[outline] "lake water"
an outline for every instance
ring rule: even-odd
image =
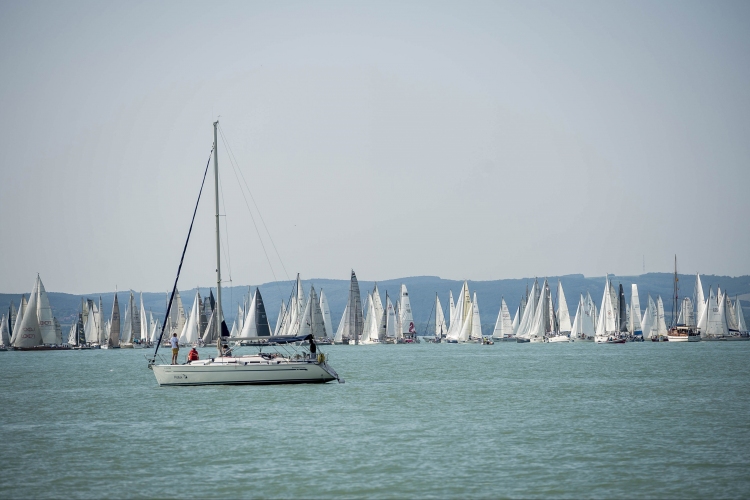
[[[321,385],[158,388],[141,350],[42,352],[0,352],[0,497],[324,497],[654,497],[750,497],[750,342],[701,344],[648,343],[619,345],[553,344],[327,346],[321,347],[346,383]]]

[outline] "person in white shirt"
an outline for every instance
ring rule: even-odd
[[[174,365],[178,364],[177,361],[179,349],[179,341],[177,335],[177,333],[174,333],[170,340],[172,349],[172,363],[170,364]]]

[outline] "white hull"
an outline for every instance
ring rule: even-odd
[[[532,343],[541,343],[545,342],[545,341],[544,337],[532,337],[528,340]]]
[[[700,341],[700,336],[698,335],[684,336],[676,336],[668,335],[668,341],[673,342],[696,342]]]
[[[183,365],[153,365],[152,369],[157,381],[160,386],[176,385],[181,386],[210,385],[267,384],[323,383],[338,379],[334,370],[324,362],[320,363],[313,359],[291,360],[285,358],[267,359],[257,356],[244,356],[235,358],[216,358],[212,360],[203,360]]]
[[[569,337],[562,335],[558,336],[552,336],[548,338],[548,342],[552,343],[565,342],[570,342],[570,341]]]

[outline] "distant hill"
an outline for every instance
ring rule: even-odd
[[[463,281],[448,280],[433,276],[420,276],[381,281],[377,284],[384,303],[386,290],[393,300],[397,300],[401,282],[407,286],[418,332],[425,334],[428,323],[433,326],[435,293],[439,295],[447,319],[448,313],[448,291],[452,290],[456,298]],[[527,286],[533,285],[533,278],[468,282],[471,293],[477,292],[484,334],[492,332],[499,309],[502,296],[514,315]],[[661,295],[669,316],[671,309],[672,281],[673,275],[669,273],[649,273],[638,276],[609,276],[615,285],[622,283],[629,301],[632,282],[638,284],[641,306],[644,310],[648,293],[655,297]],[[601,300],[605,277],[588,277],[578,274],[549,277],[554,297],[558,279],[562,282],[571,316],[575,314],[579,294],[590,293],[598,305]],[[82,297],[97,300],[101,295],[106,317],[110,315],[115,292],[83,295],[49,292],[50,302],[54,313],[64,327],[70,325],[80,310]],[[324,290],[329,301],[334,329],[337,327],[345,306],[349,287],[349,280],[312,279],[303,281],[306,296],[312,284],[317,291]],[[750,306],[750,275],[737,277],[701,275],[706,295],[710,286],[716,291],[717,286],[735,296],[739,296],[745,309]],[[282,298],[287,303],[292,291],[292,282],[272,282],[259,285],[271,325],[275,324]],[[222,288],[224,312],[230,329],[243,298],[256,285]],[[144,307],[162,319],[166,308],[166,293],[143,293]],[[680,296],[693,296],[695,279],[694,275],[680,275]],[[7,312],[11,299],[18,308],[20,295],[0,294],[0,313]],[[180,291],[186,311],[192,306],[196,288]],[[374,286],[373,281],[359,281],[363,302]],[[128,292],[119,291],[118,294],[122,315],[128,300]],[[202,297],[208,295],[208,288],[199,288]],[[139,304],[139,294],[135,300]]]

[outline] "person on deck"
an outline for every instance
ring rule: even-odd
[[[177,333],[174,333],[170,340],[172,351],[172,360],[171,364],[174,365],[178,364],[177,363],[177,359],[179,350],[179,341],[177,335]]]
[[[194,346],[189,352],[188,357],[188,362],[199,360],[199,356],[198,352]]]

